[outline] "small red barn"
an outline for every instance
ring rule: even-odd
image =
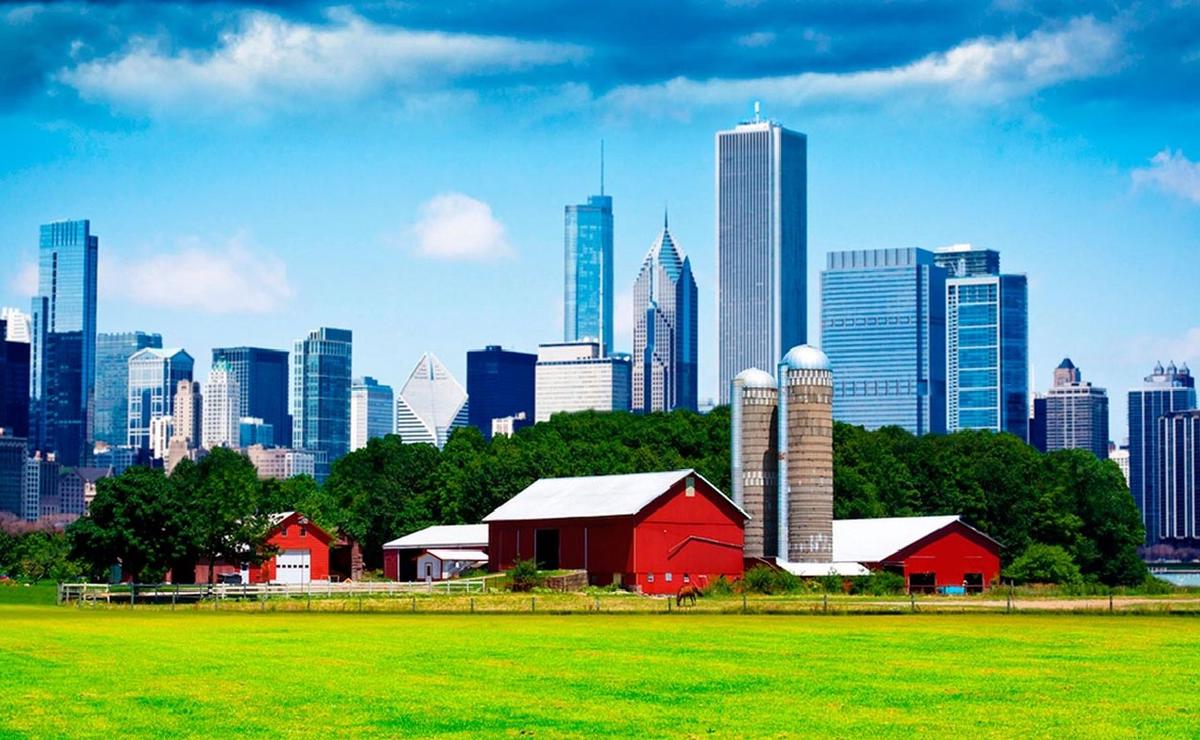
[[[872,570],[889,570],[903,575],[909,591],[933,591],[941,589],[965,587],[967,591],[980,591],[990,586],[1000,575],[1000,545],[992,538],[967,524],[958,515],[839,520],[833,522],[833,559],[839,563],[860,563]]]
[[[329,572],[331,535],[308,520],[306,516],[298,512],[284,512],[271,516],[272,526],[267,542],[277,553],[259,565],[246,565],[219,561],[214,569],[217,576],[241,572],[244,583],[272,583],[301,584],[316,581],[329,581]],[[196,583],[206,583],[209,579],[207,563],[196,567]]]
[[[536,560],[541,569],[583,569],[592,585],[616,584],[650,593],[673,594],[686,581],[703,583],[721,576],[738,579],[743,573],[744,528],[748,515],[699,474],[690,469],[667,472],[538,480],[487,516],[490,571],[509,569],[516,558]]]

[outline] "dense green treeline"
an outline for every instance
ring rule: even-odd
[[[730,492],[730,421],[727,407],[705,415],[682,412],[642,415],[587,412],[554,416],[552,420],[488,442],[473,428],[457,430],[441,452],[430,445],[404,445],[396,435],[380,438],[335,462],[323,487],[310,478],[259,482],[247,460],[233,451],[216,450],[198,464],[182,463],[171,476],[139,468],[100,483],[91,515],[67,529],[72,555],[94,578],[119,559],[129,574],[150,580],[171,568],[226,556],[241,557],[261,546],[268,513],[301,510],[324,528],[339,531],[360,541],[368,567],[380,567],[384,542],[431,524],[475,522],[538,478],[695,468],[722,490]],[[1136,550],[1142,539],[1141,520],[1117,467],[1078,450],[1042,455],[1010,435],[976,432],[919,438],[894,428],[874,432],[839,424],[835,426],[835,515],[840,518],[956,513],[1003,543],[1005,564],[1020,581],[1090,579],[1112,585],[1140,583],[1146,575]],[[20,573],[4,552],[0,550],[0,572]]]

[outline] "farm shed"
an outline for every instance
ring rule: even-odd
[[[694,581],[702,584],[717,577],[738,578],[743,574],[743,550],[746,513],[694,470],[687,469],[667,472],[538,480],[484,518],[489,528],[489,569],[496,572],[510,567],[515,559],[535,559],[541,569],[585,569],[591,585],[616,584],[655,594],[674,594],[683,583]]]
[[[427,550],[460,550],[486,553],[488,549],[488,524],[470,524],[466,525],[438,525],[425,528],[388,542],[383,547],[384,574],[387,579],[402,581],[420,580],[424,575],[418,576],[417,559]]]
[[[315,525],[299,512],[283,512],[271,516],[272,526],[267,542],[277,553],[259,565],[238,564],[219,560],[214,569],[217,576],[241,573],[242,583],[272,583],[301,584],[316,581],[329,581],[329,571],[331,535]],[[209,582],[208,564],[197,564],[195,578],[198,583]]]
[[[481,550],[467,550],[434,548],[422,552],[417,561],[417,576],[419,580],[427,579],[442,580],[455,577],[464,571],[476,568],[486,567],[488,562],[488,554]]]
[[[859,563],[872,570],[889,570],[904,576],[909,591],[933,591],[941,589],[965,587],[967,591],[983,591],[1000,575],[1000,546],[998,542],[962,521],[958,515],[838,520],[833,521],[833,554],[836,563]]]

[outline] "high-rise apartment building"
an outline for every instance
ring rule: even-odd
[[[370,439],[381,437],[392,433],[394,428],[394,398],[391,386],[381,384],[373,377],[365,376],[353,381],[351,388],[350,423],[351,427],[350,447],[351,451],[365,447]]]
[[[1200,409],[1167,413],[1159,419],[1159,435],[1161,440],[1159,464],[1161,470],[1160,501],[1158,508],[1161,515],[1161,525],[1158,543],[1190,548],[1200,547]]]
[[[745,368],[774,368],[786,350],[806,342],[807,300],[806,264],[807,244],[807,143],[805,135],[760,118],[756,110],[755,119],[715,135],[716,178],[716,233],[718,272],[718,354],[721,403],[728,403],[732,379]]]
[[[946,270],[935,264],[933,253],[923,249],[903,248],[832,252],[827,257],[826,269],[821,273],[821,342],[836,377],[833,392],[833,411],[835,420],[872,429],[896,425],[914,434],[943,433],[946,427]]]
[[[296,342],[292,356],[292,386],[291,397],[293,432],[292,443],[295,448],[326,453],[326,459],[329,464],[349,452],[350,424],[349,415],[352,368],[352,334],[350,330],[322,327],[311,332],[307,337]]]
[[[633,301],[632,409],[639,412],[668,411],[676,409],[698,410],[697,360],[698,356],[698,293],[689,258],[681,254],[670,233],[664,215],[664,227],[646,255],[634,284]]]
[[[591,195],[585,204],[565,206],[564,281],[564,341],[593,339],[602,343],[604,352],[612,352],[613,312],[613,216],[611,195]]]
[[[467,425],[469,418],[469,406],[467,393],[440,360],[431,353],[424,353],[417,363],[395,400],[395,431],[405,444],[423,443],[443,447],[453,430]]]
[[[317,476],[317,457],[322,453],[284,448],[264,448],[257,444],[247,449],[247,455],[256,469],[259,479],[271,479],[284,480],[300,475]]]
[[[217,447],[238,448],[240,441],[240,391],[237,379],[227,363],[221,362],[212,366],[204,387],[204,410],[202,416],[202,445],[206,450]]]
[[[7,429],[0,427],[0,511],[20,517],[23,515],[24,467],[27,456],[27,438],[12,435]]]
[[[498,345],[488,345],[482,350],[472,350],[467,352],[467,393],[469,400],[469,424],[480,430],[484,437],[490,439],[493,434],[493,423],[499,419],[509,419],[512,423],[510,433],[533,423],[535,412],[535,384],[537,355],[507,350]]]
[[[53,454],[45,455],[39,452],[24,460],[24,472],[21,517],[26,521],[36,521],[43,516],[52,516],[60,513],[58,482],[60,475],[60,465]]]
[[[53,454],[61,465],[76,466],[83,462],[92,431],[89,411],[92,406],[95,380],[98,238],[91,233],[89,220],[57,222],[40,226],[38,293],[32,300],[29,407],[30,445],[32,449]]]
[[[631,407],[631,357],[622,354],[605,356],[600,343],[591,341],[540,344],[536,369],[536,413],[538,422],[549,420],[554,413],[591,410],[604,411],[628,411]]]
[[[1025,441],[1029,440],[1028,339],[1028,299],[1027,280],[1024,275],[986,274],[981,270],[998,269],[998,255],[991,250],[976,250],[968,244],[935,250],[935,262],[950,270],[946,286],[947,358],[947,430],[980,429],[1011,433]]]
[[[133,354],[128,361],[128,404],[127,415],[128,425],[127,444],[140,452],[144,456],[152,451],[152,422],[156,419],[166,419],[172,422],[175,393],[181,381],[191,381],[194,361],[186,351],[178,348],[145,348]],[[162,441],[160,454],[165,451],[170,434]],[[159,422],[153,430],[161,435],[163,422]],[[153,449],[159,449],[157,439]]]
[[[30,345],[26,342],[12,341],[8,339],[7,320],[0,318],[0,428],[9,429],[13,435],[24,438],[28,436],[28,427],[30,368]]]
[[[238,384],[240,399],[239,415],[260,418],[274,429],[274,444],[285,447],[291,446],[293,425],[289,402],[289,355],[287,351],[252,347],[229,347],[212,349],[212,364],[226,363]]]
[[[1178,369],[1172,362],[1165,368],[1157,362],[1151,375],[1145,377],[1143,385],[1128,392],[1128,411],[1130,482],[1131,492],[1141,512],[1148,546],[1156,544],[1162,539],[1164,531],[1162,449],[1162,417],[1173,412],[1195,409],[1197,400],[1194,379],[1186,366]]]
[[[161,334],[138,331],[127,332],[98,334],[96,344],[96,365],[95,410],[93,429],[94,440],[114,445],[125,444],[128,432],[128,360],[136,352],[145,348],[163,348]]]
[[[1105,390],[1083,381],[1080,371],[1068,358],[1064,358],[1054,373],[1053,385],[1045,398],[1046,429],[1045,446],[1047,451],[1067,449],[1087,449],[1101,459],[1107,458],[1109,446],[1109,427],[1108,398]]]
[[[183,441],[183,449],[191,449],[200,447],[203,436],[203,397],[200,384],[195,381],[185,379],[178,382],[176,386],[172,412],[173,420],[172,436]]]

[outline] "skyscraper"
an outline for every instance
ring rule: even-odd
[[[469,400],[469,423],[481,431],[485,438],[491,439],[493,420],[512,418],[513,430],[533,424],[535,416],[535,370],[537,359],[535,354],[504,350],[500,345],[487,345],[484,350],[467,351],[467,393]]]
[[[613,298],[613,223],[612,198],[603,194],[603,177],[600,195],[589,196],[586,204],[570,205],[565,207],[564,286],[564,341],[594,339],[602,343],[604,352],[612,352]]]
[[[998,268],[998,256],[991,250],[976,250],[968,245],[957,246],[935,250],[935,261],[951,270],[946,287],[947,353],[947,430],[980,429],[1008,432],[1027,442],[1029,438],[1028,346],[1028,304],[1027,281],[1024,275],[982,274],[980,270]],[[974,251],[985,253],[984,257],[975,256]]]
[[[24,468],[27,455],[27,438],[11,435],[5,428],[0,428],[0,511],[19,516],[23,516],[24,496]]]
[[[25,342],[7,340],[7,321],[0,318],[0,428],[10,429],[13,435],[24,438],[28,435],[29,390],[30,384],[30,345]]]
[[[1162,538],[1164,530],[1163,513],[1161,508],[1163,483],[1162,458],[1162,426],[1159,420],[1168,413],[1194,409],[1197,401],[1194,379],[1186,366],[1178,369],[1172,362],[1165,368],[1157,362],[1151,375],[1145,377],[1143,386],[1128,391],[1128,415],[1131,492],[1141,511],[1148,545],[1157,544]]]
[[[1160,543],[1179,547],[1200,548],[1200,410],[1169,412],[1159,419],[1159,434],[1162,441],[1159,462],[1162,470],[1159,508],[1161,515]]]
[[[127,414],[128,406],[128,359],[139,350],[146,348],[162,348],[161,334],[133,331],[116,333],[102,333],[97,335],[96,359],[95,412],[93,428],[93,439],[113,445],[126,444],[128,432]]]
[[[1047,451],[1067,449],[1088,449],[1101,459],[1108,458],[1109,432],[1108,399],[1105,388],[1094,387],[1090,382],[1083,382],[1080,371],[1068,358],[1064,358],[1054,373],[1053,385],[1045,398],[1045,411],[1046,427],[1045,446]]]
[[[431,353],[424,353],[403,386],[395,402],[395,430],[405,444],[423,443],[443,447],[453,430],[467,425],[469,417],[468,394],[436,356]]]
[[[31,316],[14,307],[2,307],[0,311],[0,320],[7,322],[6,331],[0,335],[0,339],[28,344],[31,342],[32,324]]]
[[[127,417],[128,425],[127,444],[136,449],[145,457],[152,449],[152,422],[157,419],[168,419],[173,416],[174,396],[180,381],[191,381],[194,361],[186,351],[178,348],[144,348],[133,354],[128,361],[128,402]],[[165,451],[166,441],[161,445]],[[155,431],[162,425],[160,421]]]
[[[238,448],[240,441],[240,391],[238,381],[227,363],[221,362],[212,366],[203,390],[204,406],[202,417],[202,445],[206,450],[218,447]]]
[[[946,426],[946,270],[934,263],[934,254],[918,248],[837,251],[828,255],[826,269],[821,275],[821,341],[836,377],[833,394],[833,411],[835,420],[872,429],[897,425],[914,434],[943,433]]]
[[[323,327],[313,331],[304,339],[296,341],[292,357],[292,388],[291,397],[293,428],[292,445],[300,449],[325,452],[327,464],[348,453],[350,430],[349,413],[352,366],[352,334],[350,330]]]
[[[291,445],[293,423],[289,403],[289,355],[287,351],[250,347],[229,347],[212,349],[212,365],[222,362],[227,364],[238,384],[240,399],[239,415],[259,418],[274,428],[274,444],[285,447]]]
[[[756,107],[755,119],[716,134],[716,232],[718,275],[718,345],[720,401],[727,404],[733,378],[746,367],[774,368],[787,348],[806,342],[807,146],[806,136],[760,118]]]
[[[639,412],[668,411],[678,408],[697,411],[698,397],[697,355],[698,336],[697,289],[689,258],[683,257],[673,241],[664,215],[664,227],[647,254],[634,284],[633,296],[634,330],[633,334],[632,409]]]
[[[631,407],[631,358],[627,354],[604,355],[599,342],[580,341],[539,345],[538,360],[536,367],[536,422],[548,421],[555,413],[591,410],[602,411],[629,411]]]
[[[198,382],[186,379],[178,381],[176,386],[172,412],[173,420],[172,438],[183,440],[182,449],[199,448],[203,437],[203,397]]]
[[[55,454],[58,463],[72,467],[82,464],[92,432],[89,411],[95,384],[96,319],[98,238],[90,233],[89,220],[53,222],[40,227],[38,295],[32,299],[31,365],[29,403],[30,445],[32,449]]]
[[[394,426],[394,400],[391,386],[381,384],[373,377],[365,376],[354,381],[351,387],[350,423],[351,427],[350,447],[351,451],[365,447],[370,439],[384,436],[393,432]]]

